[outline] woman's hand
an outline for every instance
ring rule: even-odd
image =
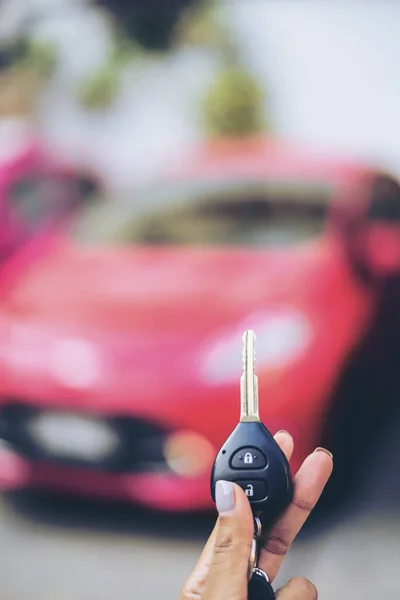
[[[194,570],[186,582],[179,600],[247,600],[247,571],[253,535],[253,517],[247,497],[240,487],[229,482],[218,482],[216,488],[216,500],[219,518]],[[331,453],[318,447],[315,452],[307,457],[294,478],[294,494],[292,502],[272,528],[264,534],[263,545],[257,565],[267,573],[271,581],[275,578],[291,544],[317,502],[332,471],[333,465]],[[313,584],[303,578],[294,578],[276,593],[279,600],[316,600],[317,591]],[[277,432],[275,439],[289,460],[293,451],[293,438],[286,432]]]

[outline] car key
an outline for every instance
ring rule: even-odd
[[[245,331],[243,338],[243,373],[241,379],[241,414],[239,423],[220,450],[214,462],[211,477],[211,495],[215,502],[215,485],[218,480],[225,480],[234,482],[244,489],[254,514],[262,513],[263,526],[270,526],[280,513],[291,501],[293,493],[293,484],[288,461],[272,435],[260,420],[258,406],[258,381],[254,371],[255,351],[255,336],[253,331]]]
[[[241,379],[241,411],[240,422],[221,448],[214,462],[211,477],[211,495],[215,502],[215,485],[218,480],[226,480],[235,482],[243,488],[248,498],[254,515],[260,515],[255,520],[254,537],[249,562],[249,573],[248,596],[249,600],[273,600],[275,595],[267,574],[257,566],[258,554],[258,540],[261,534],[261,516],[264,525],[270,526],[293,498],[293,484],[288,461],[271,434],[260,420],[258,408],[258,381],[254,371],[255,351],[255,332],[248,330],[243,337],[243,373]]]

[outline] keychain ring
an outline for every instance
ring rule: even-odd
[[[259,554],[258,540],[261,535],[262,527],[261,521],[258,517],[254,517],[254,536],[252,542],[251,550],[250,554],[248,572],[248,579],[250,580],[256,568]]]
[[[255,516],[254,519],[254,537],[257,539],[261,537],[262,529],[262,524],[260,518],[257,516]]]
[[[270,583],[270,579],[268,575],[265,571],[258,567],[255,567],[253,573],[254,571],[254,574],[264,577],[267,583]]]
[[[250,580],[256,567],[257,560],[258,556],[257,555],[258,553],[257,542],[256,538],[253,538],[252,543],[249,561],[248,572],[248,579]]]

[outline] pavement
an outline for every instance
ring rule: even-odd
[[[213,524],[213,515],[168,515],[156,514],[126,505],[119,505],[59,498],[41,493],[24,493],[5,494],[0,501],[0,580],[2,600],[132,600],[177,600],[184,580],[194,565]],[[380,476],[369,503],[363,490],[364,503],[355,502],[333,520],[317,520],[295,543],[276,582],[278,586],[292,576],[303,575],[312,580],[325,600],[363,600],[400,597],[400,505],[397,497],[390,498],[389,490],[396,489],[391,482],[385,489]],[[376,489],[381,491],[380,498],[376,499]]]
[[[177,600],[183,583],[196,561],[203,545],[213,526],[214,514],[172,515],[150,512],[133,506],[56,497],[38,492],[19,492],[0,495],[0,596],[2,600],[112,600]],[[360,458],[358,472],[364,471],[366,475],[357,482],[356,491],[344,506],[329,517],[320,511],[296,541],[289,553],[276,582],[277,587],[294,575],[306,576],[316,584],[323,600],[375,600],[379,598],[400,598],[400,409],[395,411],[363,458],[364,470]]]

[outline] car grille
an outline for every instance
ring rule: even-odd
[[[13,401],[0,407],[0,438],[11,444],[16,451],[33,462],[58,464],[67,466],[96,468],[103,471],[124,473],[125,472],[164,471],[168,470],[163,453],[163,448],[168,430],[146,420],[127,416],[110,416],[102,417],[98,414],[78,413],[87,417],[102,418],[107,425],[112,428],[118,439],[118,446],[107,457],[97,461],[64,457],[60,457],[51,453],[35,441],[30,433],[29,424],[35,418],[48,412],[54,414],[53,410],[49,411],[26,404]]]

